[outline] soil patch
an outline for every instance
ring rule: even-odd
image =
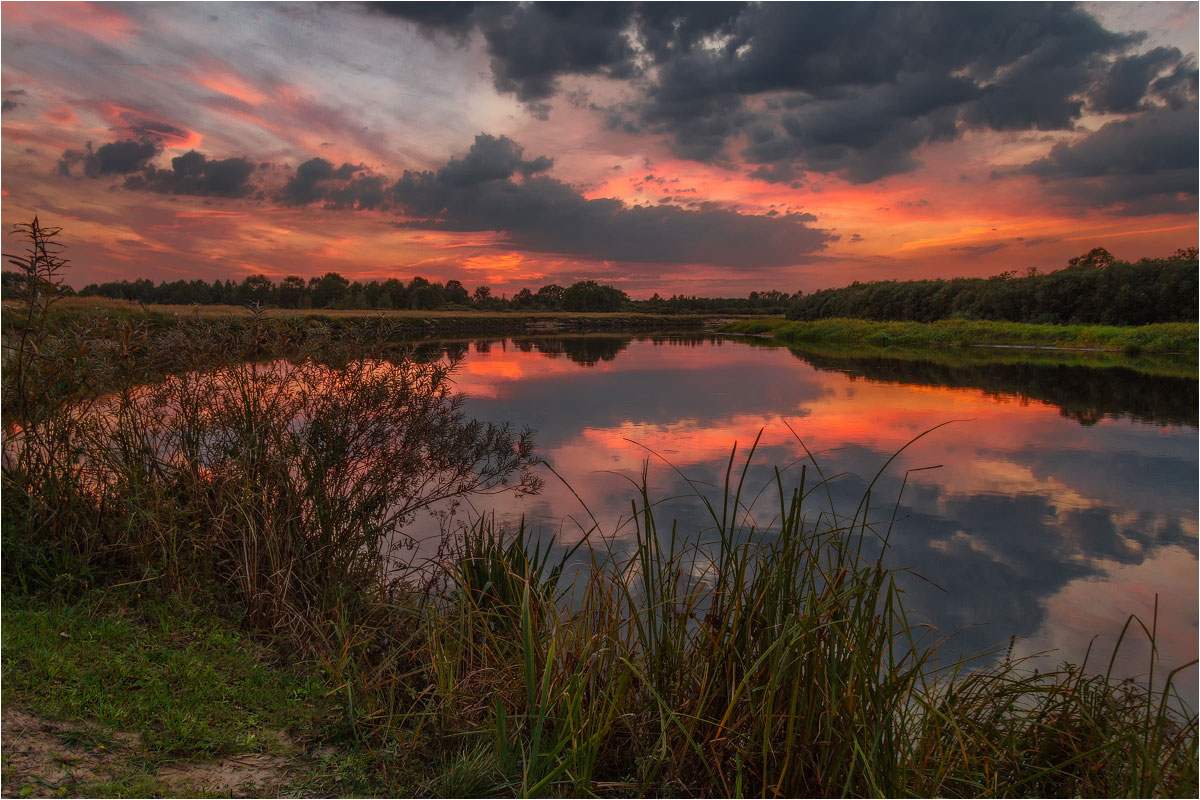
[[[129,733],[108,733],[86,724],[49,721],[7,705],[3,708],[0,747],[2,758],[2,797],[56,797],[88,794],[87,787],[115,780],[132,769],[141,769],[145,756],[137,736]],[[279,795],[295,776],[290,767],[296,756],[277,754],[243,754],[205,761],[171,761],[147,770],[169,793],[191,794],[199,792],[236,796]]]

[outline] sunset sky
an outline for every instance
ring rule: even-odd
[[[1052,269],[1097,245],[1123,258],[1166,255],[1197,243],[1197,3],[855,5],[704,3],[541,5],[496,4],[6,3],[2,4],[2,214],[5,227],[32,217],[65,228],[74,285],[126,278],[240,280],[250,274],[312,276],[333,270],[355,279],[455,278],[502,293],[589,278],[617,285],[635,298],[661,294],[743,295],[754,289],[811,290],[862,280],[995,274],[1007,269]]]

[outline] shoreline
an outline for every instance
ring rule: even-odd
[[[737,320],[718,327],[716,332],[726,335],[751,336],[790,346],[827,345],[850,345],[878,350],[959,347],[1070,352],[1123,353],[1134,355],[1195,356],[1200,350],[1197,323],[1158,323],[1140,326],[1061,325],[965,320],[942,320],[928,323],[906,322],[885,322],[855,319],[835,318],[815,321]]]

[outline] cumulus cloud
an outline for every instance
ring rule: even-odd
[[[489,54],[494,83],[499,91],[512,93],[521,101],[535,104],[554,95],[558,89],[558,76],[570,74],[604,74],[619,78],[634,75],[634,51],[623,33],[630,23],[634,6],[624,3],[551,3],[545,4],[475,3],[374,3],[373,8],[405,19],[429,31],[462,35],[476,27],[483,32]]]
[[[402,218],[396,224],[406,228],[453,231],[494,231],[503,235],[510,246],[533,251],[624,262],[698,264],[750,268],[776,267],[808,262],[836,236],[811,225],[816,218],[806,213],[747,215],[710,203],[695,204],[686,209],[670,205],[629,206],[613,198],[587,199],[574,187],[543,174],[554,162],[546,156],[526,158],[524,148],[507,137],[479,134],[467,152],[433,171],[407,171],[395,182],[362,166],[344,163],[339,167],[320,157],[301,162],[280,190],[267,190],[268,180],[253,181],[254,163],[248,158],[211,159],[195,150],[173,159],[170,170],[147,165],[142,150],[105,145],[95,152],[67,151],[62,158],[63,170],[80,161],[107,165],[107,173],[135,165],[142,169],[124,180],[126,190],[222,197],[256,196],[262,201],[288,206],[319,205],[328,209],[390,211]],[[98,168],[86,172],[91,178],[107,174]]]
[[[1138,111],[1148,94],[1159,94],[1166,99],[1175,97],[1180,89],[1186,94],[1188,87],[1187,74],[1190,69],[1194,76],[1195,69],[1177,48],[1157,47],[1145,53],[1122,57],[1116,60],[1109,71],[1095,84],[1089,97],[1092,107],[1099,111],[1121,113]],[[1158,77],[1168,68],[1171,73]]]
[[[1116,206],[1125,213],[1134,214],[1195,210],[1198,174],[1197,142],[1200,138],[1196,107],[1194,103],[1179,109],[1158,108],[1125,120],[1112,121],[1076,143],[1058,143],[1046,157],[1026,166],[1023,170],[1046,181],[1052,189],[1085,205]]]
[[[279,195],[279,199],[286,205],[305,205],[324,198],[330,181],[344,181],[365,168],[345,163],[335,169],[332,163],[325,159],[317,157],[300,164]]]
[[[151,160],[161,152],[161,142],[151,138],[145,138],[140,140],[127,139],[107,143],[94,150],[89,142],[84,150],[71,150],[64,151],[58,163],[59,174],[69,175],[75,164],[82,164],[85,176],[93,177],[134,173],[146,168]]]
[[[243,158],[212,159],[193,150],[183,155],[173,158],[171,170],[149,167],[140,174],[127,177],[124,186],[129,189],[168,194],[226,197],[243,197],[253,189],[249,179],[255,168],[251,162]]]
[[[425,229],[502,232],[512,246],[534,251],[629,262],[691,263],[738,267],[768,267],[803,263],[834,237],[809,225],[815,218],[805,213],[772,217],[740,214],[713,204],[703,204],[691,211],[669,206],[627,206],[617,199],[587,199],[569,185],[547,176],[522,176],[520,149],[503,138],[479,138],[465,158],[451,161],[447,166],[471,164],[470,176],[490,176],[464,184],[461,168],[415,172],[407,170],[392,189],[396,207],[409,220],[404,224]]]
[[[739,154],[754,167],[749,175],[771,182],[791,182],[802,170],[836,174],[855,182],[867,182],[919,168],[918,150],[928,143],[956,138],[971,127],[1005,131],[1071,129],[1089,103],[1097,110],[1130,112],[1152,96],[1177,108],[1194,94],[1194,73],[1175,48],[1159,48],[1143,55],[1124,55],[1140,38],[1107,30],[1083,8],[1069,3],[955,4],[666,3],[594,4],[459,4],[446,8],[393,3],[386,9],[429,31],[480,32],[490,55],[494,86],[540,108],[561,89],[562,77],[599,75],[631,81],[634,97],[611,107],[593,106],[614,130],[664,135],[679,157],[729,166]],[[742,153],[729,152],[736,142],[746,142]]]
[[[553,160],[544,156],[530,160],[523,159],[524,149],[507,137],[495,137],[485,134],[479,134],[464,159],[453,158],[438,171],[438,179],[448,184],[458,186],[469,186],[490,180],[507,178],[516,173],[528,176],[551,169]]]

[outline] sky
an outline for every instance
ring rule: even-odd
[[[808,291],[870,280],[992,275],[1009,270],[1062,268],[1068,259],[1100,245],[1120,258],[1164,256],[1198,243],[1197,3],[826,4],[804,3],[487,4],[335,3],[3,3],[0,7],[0,214],[6,229],[33,216],[64,229],[72,286],[121,279],[242,279],[251,274],[315,276],[331,270],[362,281],[416,276],[492,287],[495,294],[591,279],[617,286],[636,298],[653,294],[743,295],[754,290]]]

